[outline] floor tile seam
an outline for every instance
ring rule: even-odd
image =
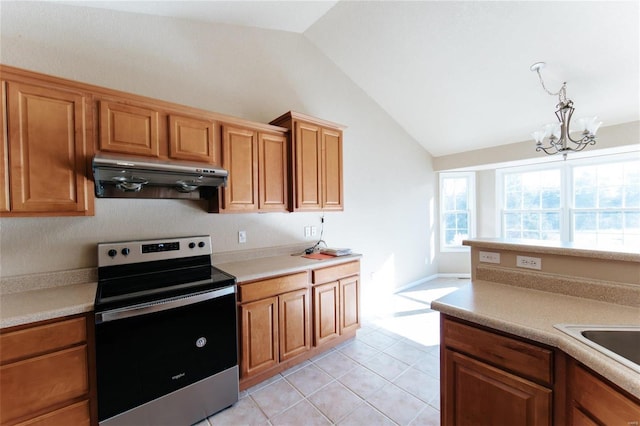
[[[359,395],[354,392],[345,385],[338,381],[336,382],[341,385],[360,400],[360,404],[367,401]],[[355,411],[359,405],[358,403],[358,406],[357,406],[349,411],[334,422],[329,419],[332,423],[333,424],[337,424],[347,416]],[[309,398],[317,393],[316,391],[315,393],[310,395],[306,398],[309,402],[310,403],[320,411],[322,412],[322,409],[319,407],[310,399]],[[328,418],[328,415],[324,414],[326,415],[324,416]]]
[[[262,408],[258,402],[253,397],[253,395],[249,395],[251,396],[253,401],[257,407],[261,410],[267,419],[270,419],[286,411],[294,406],[304,399],[306,399],[305,395],[297,388],[292,384],[289,382],[284,378],[281,378],[286,381],[301,398],[296,401],[289,406],[281,410],[277,413],[271,416],[268,416],[267,414]],[[266,387],[270,385],[265,386]]]
[[[425,404],[425,406],[421,408],[418,412],[407,424],[410,425],[428,408],[426,407],[433,407],[428,404]],[[439,410],[438,411],[439,413]]]
[[[302,391],[302,390],[298,388],[295,384],[290,381],[286,377],[282,378],[290,385],[299,393],[301,394],[303,398],[307,398],[307,397],[312,395],[321,390],[337,379],[336,379],[331,376],[327,374],[331,379],[331,380],[318,388],[312,392],[308,395],[305,395]]]
[[[347,374],[353,370],[357,367],[357,365],[353,366],[352,367],[345,370],[344,371],[340,376],[335,376],[328,371],[326,370],[320,365],[315,362],[313,362],[313,364],[331,377],[336,380],[341,377],[342,377]],[[352,359],[347,357],[350,361],[355,362],[356,364],[360,364],[358,362]],[[345,356],[346,357],[347,356],[343,354],[343,356]]]
[[[251,395],[285,378],[283,377],[281,373],[278,373],[278,374],[270,377],[257,384],[250,388],[246,389],[247,393],[247,395]],[[269,382],[257,388],[252,391],[250,390],[252,389],[259,385],[261,385],[268,381],[270,381]],[[276,379],[274,378],[278,376],[280,376]]]
[[[395,425],[399,425],[399,424],[384,413],[370,402],[365,399],[364,402],[367,405],[381,415],[386,419]]]
[[[254,404],[267,420],[270,424],[270,419],[271,419],[258,403],[250,394],[249,396]],[[278,413],[271,417],[273,417],[281,413],[282,412],[286,411],[286,409]]]

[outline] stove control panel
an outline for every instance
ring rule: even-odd
[[[103,243],[98,243],[98,267],[128,264],[153,261],[212,254],[211,236],[195,236],[193,237],[182,237],[170,238],[159,240],[145,240]]]

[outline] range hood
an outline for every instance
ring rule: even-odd
[[[170,198],[191,199],[210,198],[217,187],[225,185],[228,177],[228,171],[224,169],[204,163],[181,161],[168,161],[107,154],[98,154],[93,158],[92,167],[94,178],[96,196],[104,198]]]

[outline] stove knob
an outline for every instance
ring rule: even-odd
[[[198,247],[202,248],[205,247],[205,242],[202,242],[202,241],[198,243]]]
[[[190,242],[188,246],[189,246],[190,250],[191,249],[195,248],[196,244],[194,242]]]
[[[122,255],[127,256],[130,254],[130,249],[128,248],[123,248],[121,251]]]
[[[108,254],[108,256],[112,258],[116,256],[117,255],[117,251],[114,249],[110,249],[107,254]]]

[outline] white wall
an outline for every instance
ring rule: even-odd
[[[365,290],[398,287],[436,273],[434,206],[434,176],[430,155],[409,136],[308,41],[299,34],[222,25],[208,25],[188,21],[48,3],[26,2],[1,2],[0,63],[266,123],[290,109],[347,125],[344,137],[345,212],[327,213],[324,238],[331,246],[347,246],[364,254],[362,271]],[[320,224],[320,213],[207,215],[198,202],[171,200],[130,200],[96,199],[96,217],[78,218],[0,218],[0,273],[4,276],[96,266],[95,244],[104,241],[196,234],[212,234],[215,253],[292,244],[303,241],[303,226]],[[243,245],[237,244],[237,230],[246,229],[249,241]]]

